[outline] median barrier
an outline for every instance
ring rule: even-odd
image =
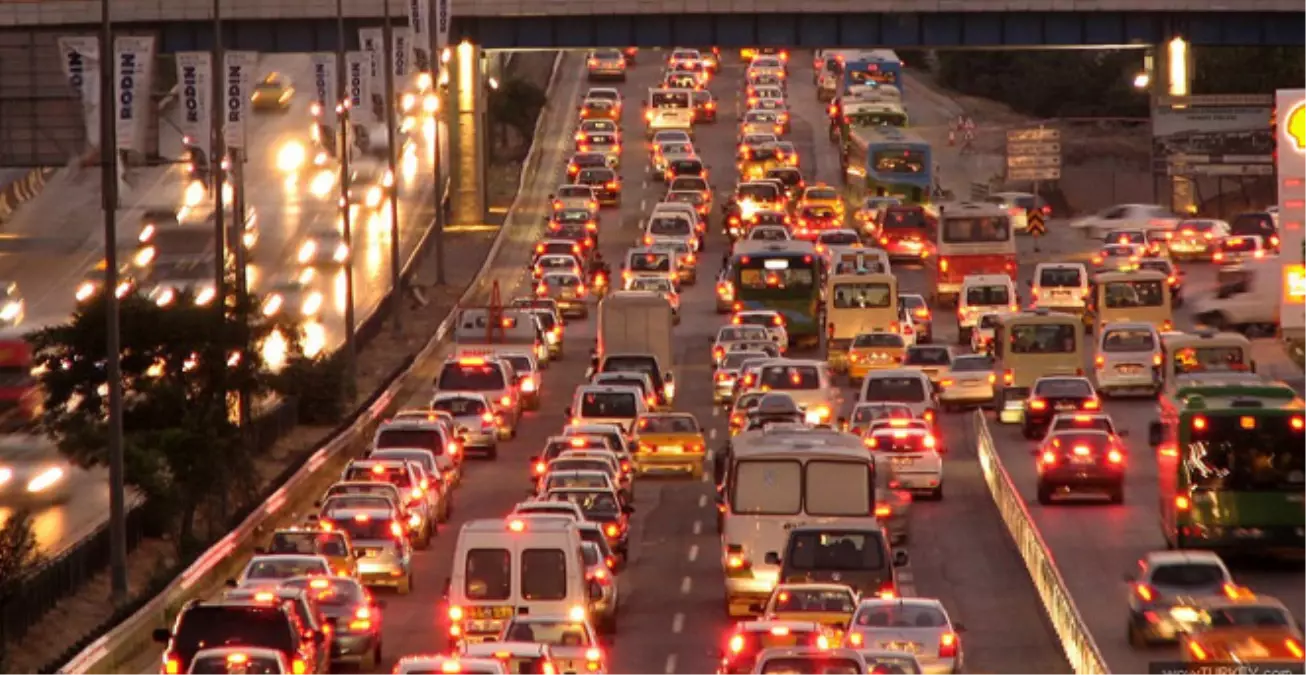
[[[93,641],[58,669],[59,673],[116,673],[139,663],[142,654],[158,652],[150,639],[154,628],[170,626],[178,610],[191,599],[207,597],[237,572],[259,536],[278,524],[278,520],[308,509],[317,496],[334,481],[345,461],[367,449],[376,426],[413,395],[430,384],[428,373],[439,365],[456,312],[449,313],[427,345],[392,375],[387,385],[313,453],[233,530],[213,545],[161,591],[114,628]],[[561,170],[560,152],[545,165],[543,144],[534,143],[522,169],[517,196],[486,257],[484,263],[460,299],[459,305],[488,300],[495,265],[507,238],[518,242],[533,240],[541,227],[538,218],[515,218],[526,198],[528,180],[544,172],[553,177]],[[543,134],[546,122],[569,121],[573,96],[548,105],[537,120],[535,139],[565,136],[566,128],[556,134]],[[555,59],[547,90],[551,92],[567,56],[560,52]],[[430,237],[430,227],[410,260],[416,260]],[[543,197],[536,185],[529,197]],[[384,299],[377,308],[388,305]]]
[[[983,411],[976,411],[974,419],[977,453],[984,478],[1005,525],[1016,545],[1072,670],[1079,675],[1109,673],[1107,666],[1092,636],[1077,609],[1049,549],[1032,519],[1024,501],[1004,467],[995,447]]]

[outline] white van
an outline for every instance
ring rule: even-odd
[[[869,372],[864,379],[860,393],[859,403],[895,403],[904,405],[911,409],[913,416],[933,423],[937,415],[938,404],[933,384],[924,372],[914,369],[893,369]]]
[[[1256,329],[1266,332],[1273,332],[1278,328],[1285,280],[1282,260],[1276,256],[1222,268],[1217,272],[1215,288],[1191,294],[1187,304],[1196,323],[1221,331]]]
[[[1055,262],[1057,263],[1041,263],[1037,265],[1030,283],[1033,295],[1031,304],[1032,308],[1043,308],[1066,313],[1083,314],[1090,291],[1090,278],[1086,267],[1081,263]]]
[[[833,381],[828,365],[824,361],[792,359],[777,359],[766,362],[759,370],[757,386],[765,390],[789,395],[805,414],[806,422],[810,424],[832,424],[836,418],[836,413],[841,409],[842,395]]]
[[[447,582],[446,596],[449,639],[455,646],[496,640],[506,622],[519,614],[534,616],[565,616],[574,621],[585,621],[591,591],[601,592],[601,588],[587,588],[584,563],[581,552],[581,537],[575,524],[559,519],[504,518],[467,521],[460,531],[455,550],[452,576]]]
[[[1160,337],[1154,324],[1139,322],[1114,322],[1106,324],[1099,332],[1094,359],[1095,388],[1104,396],[1119,392],[1132,391],[1155,395],[1162,389],[1162,373],[1163,355]]]
[[[584,385],[576,388],[572,405],[566,409],[565,414],[572,424],[610,424],[619,425],[625,433],[629,433],[637,416],[649,411],[640,389],[634,386],[616,385]]]
[[[971,334],[983,314],[994,312],[1009,311],[1014,312],[1019,310],[1019,298],[1013,281],[1008,275],[995,275],[983,274],[964,277],[958,299],[957,314],[959,330],[958,344],[967,344],[971,342]]]

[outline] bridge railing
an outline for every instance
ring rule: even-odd
[[[976,411],[974,421],[978,457],[985,481],[1003,520],[1020,553],[1040,599],[1058,637],[1067,659],[1075,673],[1082,675],[1110,672],[1087,626],[1078,611],[1052,555],[1030,515],[1024,501],[1003,465],[996,449],[983,411]]]

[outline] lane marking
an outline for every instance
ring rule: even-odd
[[[694,521],[692,530],[694,535],[700,535],[702,531],[702,521]]]
[[[677,659],[677,655],[673,653],[667,656],[664,671],[668,675],[670,675],[676,671]]]
[[[673,634],[680,634],[683,630],[685,617],[683,613],[676,613],[673,618],[672,629]]]
[[[692,585],[692,581],[690,577],[686,576],[681,579],[680,591],[682,595],[689,595],[691,591]]]
[[[711,440],[715,441],[717,436],[717,430],[714,428],[709,430],[709,440]]]
[[[699,508],[705,508],[707,504],[707,494],[701,494],[699,498],[698,503]]]
[[[709,483],[711,479],[711,477],[705,472],[701,477],[701,482],[705,483]]]
[[[646,208],[646,200],[642,199],[640,203],[640,211],[644,213],[647,209]]]
[[[688,561],[692,563],[696,561],[699,553],[699,546],[695,544],[691,545],[688,551]],[[696,525],[699,524],[696,520]]]

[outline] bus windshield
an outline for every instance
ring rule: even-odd
[[[1009,217],[966,217],[964,218],[945,218],[943,224],[942,239],[944,243],[984,243],[1005,242],[1011,240]]]
[[[1182,375],[1212,372],[1245,372],[1249,370],[1247,357],[1242,346],[1202,346],[1200,347],[1185,347],[1175,350],[1172,357],[1176,374]]]
[[[1065,354],[1074,353],[1080,329],[1075,323],[1042,323],[1013,325],[1010,329],[1010,352],[1018,354]]]
[[[746,262],[739,261],[738,284],[742,289],[749,291],[768,291],[798,293],[810,293],[817,282],[817,271],[815,261],[808,262],[801,258],[784,256],[763,258],[749,256]]]
[[[838,309],[846,309],[885,308],[889,307],[894,294],[888,283],[839,283],[834,286],[834,297],[833,308]]]
[[[886,126],[903,127],[907,125],[907,116],[901,112],[883,111],[862,111],[860,112],[850,112],[846,117],[846,123],[852,126]]]
[[[921,150],[908,148],[879,150],[873,153],[873,165],[876,172],[883,173],[906,174],[922,174],[928,172],[928,159],[925,152]]]
[[[1212,415],[1207,417],[1207,429],[1193,433],[1188,442],[1184,465],[1194,486],[1215,490],[1285,492],[1301,493],[1306,482],[1306,465],[1302,431],[1293,429],[1288,415],[1270,415],[1251,417],[1235,415]]]
[[[1109,282],[1104,285],[1104,300],[1106,308],[1126,308],[1161,307],[1164,303],[1164,288],[1162,280],[1146,280],[1144,281],[1119,281]]]

